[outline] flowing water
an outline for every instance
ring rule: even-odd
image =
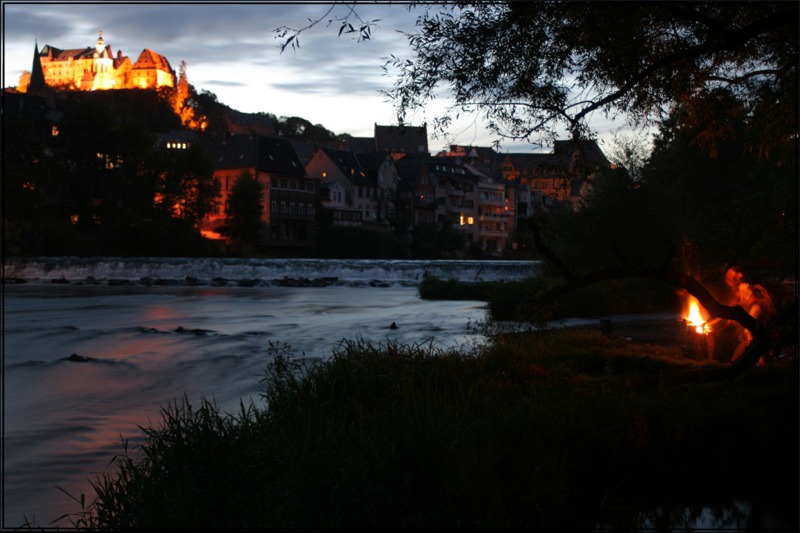
[[[81,508],[67,495],[93,497],[90,480],[108,470],[111,459],[122,452],[123,438],[135,444],[142,434],[139,427],[160,424],[162,408],[184,396],[195,406],[204,398],[212,400],[225,411],[238,411],[239,402],[258,401],[263,369],[274,353],[270,346],[290,346],[297,357],[327,358],[343,338],[377,342],[432,343],[440,347],[468,345],[483,340],[470,326],[486,319],[483,302],[424,301],[418,297],[417,284],[426,275],[462,281],[516,279],[537,274],[537,263],[516,261],[377,261],[63,258],[5,259],[3,280],[3,529],[29,525],[70,527],[69,518],[51,524],[54,519]],[[686,530],[719,529],[745,531],[757,523],[773,528],[796,523],[796,516],[775,522],[785,512],[753,510],[746,501],[724,506],[649,511],[638,517],[638,528],[648,529],[669,513],[670,528]],[[73,354],[88,359],[82,362],[67,360]],[[575,318],[560,325],[577,325],[584,322]]]
[[[486,318],[482,301],[425,301],[418,298],[417,285],[425,275],[464,281],[514,279],[535,275],[537,263],[518,261],[375,261],[63,258],[11,259],[4,260],[3,335],[3,414],[4,476],[3,527],[13,528],[29,523],[47,527],[56,518],[81,508],[67,495],[93,497],[89,480],[107,469],[112,458],[121,452],[123,438],[133,443],[142,436],[139,427],[159,424],[161,408],[184,396],[195,406],[204,398],[213,399],[225,411],[237,411],[240,401],[259,401],[260,379],[273,352],[269,347],[289,344],[296,356],[326,358],[344,338],[456,346],[481,341],[469,326]],[[87,361],[67,360],[73,353]],[[55,525],[70,526],[67,519]]]

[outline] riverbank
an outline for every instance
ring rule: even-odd
[[[174,404],[165,410],[161,427],[146,429],[147,443],[117,461],[117,472],[98,481],[100,498],[82,515],[74,515],[78,526],[111,527],[432,528],[499,528],[596,529],[599,525],[629,529],[677,509],[713,507],[745,500],[760,509],[768,503],[777,505],[779,525],[797,529],[797,356],[752,369],[735,380],[668,386],[637,378],[717,365],[683,358],[678,347],[641,342],[580,328],[504,336],[473,352],[416,345],[348,343],[329,360],[310,365],[286,352],[277,354],[264,379],[264,405],[243,407],[239,414],[224,414],[212,405]],[[759,528],[757,509],[739,525]]]

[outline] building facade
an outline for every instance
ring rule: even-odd
[[[305,252],[312,250],[315,244],[315,235],[319,185],[318,180],[308,177],[289,140],[283,138],[255,135],[229,135],[214,145],[215,163],[214,179],[219,183],[220,191],[215,212],[206,217],[203,224],[203,233],[207,238],[224,239],[223,229],[228,215],[228,198],[237,180],[245,171],[256,178],[262,186],[261,213],[262,230],[258,245],[269,248]]]
[[[39,52],[37,44],[35,51],[46,85],[50,87],[84,91],[122,89],[156,89],[162,87],[174,87],[176,83],[176,74],[165,57],[148,49],[144,49],[134,63],[120,51],[115,54],[100,32],[94,46],[80,49],[61,49],[46,44]],[[32,80],[39,74],[33,71],[30,76]],[[33,61],[36,69],[37,61]]]

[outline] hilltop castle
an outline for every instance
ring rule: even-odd
[[[36,43],[33,64],[28,85],[21,79],[19,91],[35,92],[44,89],[43,84],[49,87],[83,91],[117,89],[155,89],[166,86],[176,87],[176,74],[165,57],[149,49],[143,49],[135,63],[118,51],[115,57],[110,46],[104,41],[101,30],[94,47],[62,50],[46,44],[40,52]]]

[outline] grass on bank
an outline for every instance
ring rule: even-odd
[[[265,371],[263,405],[242,405],[238,413],[223,413],[211,402],[192,407],[186,400],[164,408],[162,426],[144,429],[144,443],[118,457],[112,472],[96,479],[97,500],[72,520],[81,528],[413,528],[591,528],[601,520],[629,526],[636,511],[667,502],[720,501],[776,495],[797,499],[796,360],[756,369],[733,381],[673,387],[637,385],[637,377],[712,364],[681,359],[675,349],[608,338],[591,331],[565,330],[497,336],[492,344],[467,350],[442,349],[429,345],[374,344],[345,340],[329,361],[313,363],[293,356],[289,347],[272,345],[275,357]]]

